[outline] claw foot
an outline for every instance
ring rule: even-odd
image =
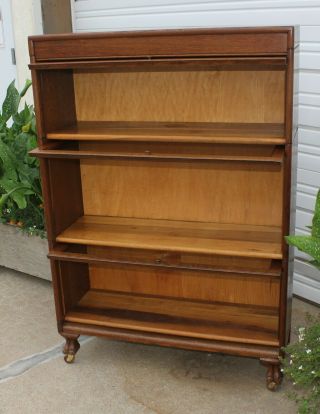
[[[75,358],[75,354],[76,354],[80,347],[80,345],[77,339],[78,339],[79,336],[75,336],[77,337],[64,337],[66,338],[66,342],[64,347],[63,352],[65,354],[64,358],[65,362],[70,364],[74,362]]]
[[[266,382],[267,389],[271,391],[276,391],[280,384],[281,384],[282,378],[282,374],[280,370],[280,362],[277,360],[273,360],[261,359],[260,362],[267,367]]]

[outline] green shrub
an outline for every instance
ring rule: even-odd
[[[312,222],[311,231],[311,235],[305,236],[287,236],[286,239],[287,243],[296,247],[301,251],[306,253],[312,257],[311,264],[320,269],[320,189],[317,195],[314,216]]]
[[[20,94],[14,85],[14,81],[9,85],[0,116],[0,220],[4,223],[16,224],[24,231],[30,234],[45,236],[45,232],[43,208],[43,203],[39,170],[39,163],[37,159],[28,155],[28,152],[36,147],[37,141],[37,137],[35,125],[35,116],[33,106],[29,105],[25,103],[23,109],[19,111],[20,100],[24,96],[32,82],[28,80]]]
[[[294,399],[298,405],[298,412],[301,414],[316,414],[320,413],[320,315],[314,318],[307,314],[307,320],[306,327],[299,328],[299,341],[284,348],[287,357],[282,360],[284,374],[292,381],[296,390],[289,395]],[[317,195],[315,210],[311,228],[311,235],[307,236],[287,236],[286,241],[300,250],[308,254],[312,258],[311,262],[316,268],[320,269],[320,189]]]
[[[298,412],[301,414],[318,414],[320,411],[320,316],[316,317],[312,317],[308,314],[306,327],[299,328],[299,341],[284,348],[287,358],[282,361],[283,365],[283,372],[293,383],[295,391],[289,394],[290,398],[294,399],[298,405]]]

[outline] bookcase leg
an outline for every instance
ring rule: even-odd
[[[281,383],[282,381],[282,374],[280,368],[280,361],[276,360],[262,359],[260,359],[260,361],[263,365],[267,367],[266,380],[266,384],[267,388],[271,391],[276,391],[276,390]]]
[[[80,345],[77,339],[78,339],[79,335],[75,336],[65,336],[66,342],[64,346],[63,353],[65,354],[64,359],[66,363],[73,363],[75,359],[75,355],[79,349]]]

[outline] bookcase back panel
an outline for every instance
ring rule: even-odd
[[[122,292],[164,296],[198,300],[266,306],[278,307],[279,303],[280,282],[279,278],[231,273],[207,272],[198,272],[175,269],[155,268],[140,266],[102,265],[89,265],[90,273],[90,288],[95,289]]]
[[[200,161],[188,161],[174,162],[158,161],[154,162],[133,160],[124,161],[94,160],[80,160],[81,164],[82,190],[85,215],[95,215],[163,219],[260,225],[281,226],[282,220],[283,174],[282,165],[263,162],[216,161],[212,162]]]
[[[77,117],[78,121],[153,121],[176,122],[231,122],[254,123],[284,123],[285,93],[285,71],[186,71],[184,72],[143,72],[121,73],[74,73],[75,94]]]

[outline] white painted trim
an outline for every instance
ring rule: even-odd
[[[301,297],[311,301],[315,303],[320,304],[320,282],[314,280],[294,272],[293,291],[294,294]]]
[[[28,67],[29,61],[28,40],[28,36],[35,34],[42,34],[42,23],[41,4],[40,0],[24,0],[22,8],[21,4],[21,0],[11,0],[12,20],[15,43],[15,49],[17,69],[17,81],[19,89],[22,89],[25,83],[26,79],[30,79],[31,75]],[[28,103],[33,103],[33,98],[32,91],[28,90],[26,97]]]
[[[76,31],[74,29],[76,24],[75,9],[74,0],[70,0],[71,19],[72,25],[72,31]]]

